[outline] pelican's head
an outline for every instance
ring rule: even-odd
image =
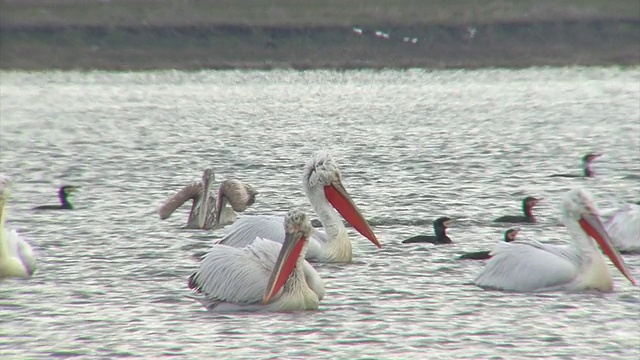
[[[519,228],[512,228],[507,230],[506,230],[504,234],[504,241],[507,242],[512,242],[512,241],[516,240],[517,235],[521,229]]]
[[[219,193],[224,196],[234,211],[239,212],[243,212],[250,206],[255,203],[257,192],[252,186],[236,179],[228,179],[221,182]]]
[[[295,268],[298,260],[303,255],[303,251],[312,228],[309,218],[306,213],[300,210],[293,209],[288,212],[285,217],[285,238],[268,282],[263,300],[263,304],[267,304],[282,288]]]
[[[239,212],[244,212],[247,208],[255,203],[256,197],[258,195],[258,191],[252,186],[236,179],[227,179],[222,182],[219,188],[216,201],[215,218],[215,227],[219,224],[221,216],[222,210],[227,203],[231,206],[234,211]]]
[[[4,208],[7,198],[9,197],[10,187],[12,185],[12,181],[10,177],[5,175],[0,175],[0,219],[4,209]]]
[[[359,210],[342,184],[342,178],[339,170],[328,151],[319,151],[312,156],[305,166],[302,178],[303,188],[306,194],[310,197],[322,198],[330,203],[343,217],[348,222],[360,233],[380,248],[381,246],[370,226]]]
[[[583,189],[578,188],[569,191],[564,198],[562,204],[562,211],[568,226],[572,226],[568,222],[578,223],[581,229],[588,237],[593,238],[603,251],[617,268],[624,275],[635,285],[635,281],[631,275],[618,251],[613,247],[611,239],[601,220],[597,209],[589,193]]]
[[[12,181],[10,177],[5,175],[0,174],[0,198],[5,199],[9,194],[9,189],[12,185]]]

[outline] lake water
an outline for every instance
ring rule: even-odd
[[[504,225],[491,223],[496,216],[520,213],[520,199],[529,194],[545,198],[536,210],[539,224],[523,226],[521,237],[565,244],[570,238],[561,223],[559,205],[564,192],[577,185],[589,189],[602,208],[616,202],[640,200],[640,68],[569,68],[555,69],[452,71],[258,71],[113,73],[96,72],[0,73],[0,170],[14,178],[13,196],[8,206],[8,223],[30,241],[38,256],[39,272],[31,279],[0,282],[0,358],[180,358],[471,359],[486,358],[637,359],[640,355],[640,291],[611,266],[616,289],[611,293],[513,294],[481,290],[471,283],[484,264],[454,260],[462,252],[489,249],[503,237]],[[199,177],[206,166],[214,168],[218,180],[234,176],[252,184],[261,192],[247,214],[281,213],[294,205],[312,211],[301,190],[300,169],[312,153],[321,148],[330,149],[342,172],[345,186],[371,223],[384,247],[380,250],[349,228],[355,248],[353,264],[315,264],[328,290],[318,312],[212,315],[191,299],[186,279],[198,267],[192,256],[206,251],[221,233],[181,229],[190,207],[186,206],[166,221],[160,221],[156,210],[168,195]],[[458,220],[449,233],[455,244],[446,246],[400,244],[408,236],[432,232],[431,220],[444,214]],[[74,199],[78,210],[63,212],[32,212],[32,206],[57,203],[56,188],[64,183],[82,186]],[[580,157],[591,150],[606,154],[593,165],[597,176],[590,179],[549,178],[553,172],[579,172]],[[640,255],[624,257],[634,276],[640,279]]]

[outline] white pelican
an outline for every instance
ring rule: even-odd
[[[573,242],[568,246],[544,244],[534,241],[516,241],[508,243],[500,243],[491,253],[492,257],[487,263],[484,269],[475,280],[475,284],[483,288],[521,292],[530,292],[564,290],[578,291],[590,289],[610,292],[613,288],[613,280],[603,257],[597,247],[596,242],[617,268],[635,285],[635,281],[629,272],[620,254],[612,247],[611,240],[600,219],[596,208],[587,192],[581,189],[576,189],[568,192],[562,203],[562,209],[565,226],[572,237]]]
[[[0,175],[0,279],[9,278],[24,278],[31,277],[36,269],[36,261],[31,246],[14,230],[9,230],[5,228],[5,204],[9,194],[10,178]]]
[[[342,215],[356,230],[380,248],[380,244],[368,223],[364,218],[342,184],[340,171],[327,151],[321,151],[314,154],[304,167],[302,179],[303,189],[323,226],[326,233],[313,228],[309,241],[309,248],[306,255],[306,259],[321,262],[351,262],[353,254],[351,241],[338,213]],[[256,237],[267,238],[281,243],[285,237],[283,226],[284,218],[280,216],[245,216],[241,217],[225,231],[225,236],[216,243],[237,247],[243,247],[253,242]]]
[[[237,218],[236,212],[242,212],[255,202],[255,198],[258,193],[253,187],[238,180],[232,179],[228,179],[222,182],[218,190],[217,203],[216,198],[211,192],[215,177],[214,172],[210,169],[206,169],[203,174],[201,182],[195,182],[185,187],[167,200],[159,209],[159,215],[162,220],[167,219],[173,212],[187,201],[192,199],[192,205],[186,227],[193,229],[210,229],[230,224],[234,222]],[[214,206],[220,207],[214,211]],[[226,207],[227,204],[231,205],[231,208]]]
[[[620,251],[624,253],[640,253],[640,205],[629,203],[614,211],[604,225],[610,235],[614,246]]]
[[[285,237],[283,244],[266,239],[258,238],[243,249],[224,245],[214,245],[201,263],[199,270],[190,276],[188,286],[205,296],[205,300],[199,300],[209,311],[281,311],[314,310],[318,308],[319,302],[324,296],[324,283],[318,274],[304,258],[307,247],[309,235],[312,229],[308,216],[302,211],[290,210],[284,218],[283,230]]]

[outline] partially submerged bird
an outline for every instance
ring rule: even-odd
[[[233,223],[237,218],[236,212],[243,212],[254,203],[258,192],[250,185],[235,179],[227,179],[221,183],[216,197],[211,192],[215,178],[213,170],[205,169],[202,177],[202,181],[193,183],[185,187],[169,198],[159,209],[159,215],[162,220],[166,219],[178,208],[188,201],[192,200],[191,210],[187,222],[186,228],[193,229],[212,229]]]
[[[433,221],[433,226],[435,235],[418,235],[402,241],[402,243],[421,243],[444,244],[449,244],[453,242],[446,233],[446,231],[454,222],[454,220],[448,217],[441,217]]]
[[[468,253],[462,255],[457,258],[459,260],[485,260],[491,258],[490,251],[481,251]],[[512,228],[505,231],[503,240],[507,243],[515,240],[520,230],[519,228]]]
[[[581,189],[575,189],[568,192],[563,201],[562,206],[563,219],[572,241],[568,246],[545,244],[535,241],[515,241],[508,243],[499,243],[491,253],[492,257],[474,281],[476,285],[482,288],[518,292],[534,292],[564,290],[575,291],[590,290],[609,291],[613,289],[613,279],[600,250],[606,254],[619,271],[635,286],[635,282],[621,256],[613,246],[611,239],[600,219],[599,214],[589,194]]]
[[[583,173],[581,174],[553,174],[549,177],[566,177],[571,178],[590,177],[594,176],[594,172],[591,168],[591,164],[594,160],[603,154],[592,153],[588,153],[582,157],[581,161]]]
[[[70,210],[74,209],[74,205],[71,203],[70,198],[79,187],[71,185],[66,185],[59,188],[58,193],[58,197],[60,201],[60,205],[45,205],[34,207],[33,210]]]
[[[536,221],[535,217],[533,214],[532,210],[543,198],[536,198],[532,196],[526,196],[522,201],[522,210],[525,215],[508,215],[502,216],[494,220],[494,222],[517,223],[535,223]]]
[[[304,259],[312,227],[306,213],[298,210],[291,210],[285,215],[283,225],[284,239],[282,243],[263,238],[257,238],[245,247],[240,248],[224,245],[213,245],[210,251],[202,261],[198,270],[189,277],[188,286],[204,296],[200,301],[209,311],[283,311],[316,310],[325,293],[323,281],[313,267]]]
[[[640,253],[640,205],[637,204],[627,203],[613,212],[605,223],[606,230],[610,234],[612,243],[616,249],[623,253]]]
[[[0,175],[0,279],[11,278],[24,278],[31,277],[36,270],[36,260],[31,246],[20,236],[16,230],[8,230],[5,226],[5,205],[9,195],[9,188],[11,184],[11,180],[7,177]]]
[[[351,262],[353,255],[352,244],[346,229],[341,220],[340,215],[360,233],[379,248],[380,244],[368,223],[359,210],[342,184],[342,179],[339,169],[328,152],[321,151],[314,154],[304,167],[302,177],[302,187],[325,230],[313,229],[309,239],[309,248],[306,254],[307,260],[322,262]],[[284,217],[264,215],[256,216],[245,216],[241,217],[227,229],[224,236],[216,243],[237,247],[244,247],[253,242],[256,237],[266,238],[279,242],[284,241],[285,235],[283,228]]]

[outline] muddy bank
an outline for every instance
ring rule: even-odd
[[[337,26],[302,27],[298,26],[120,26],[0,25],[0,68],[31,70],[62,69],[142,70],[157,69],[180,69],[185,70],[247,68],[265,69],[278,68],[295,68],[299,69],[322,68],[344,69],[357,68],[456,68],[597,65],[613,65],[634,66],[640,64],[640,19],[509,22],[492,23],[473,27],[458,25],[385,26],[363,28],[362,34],[350,27]]]

